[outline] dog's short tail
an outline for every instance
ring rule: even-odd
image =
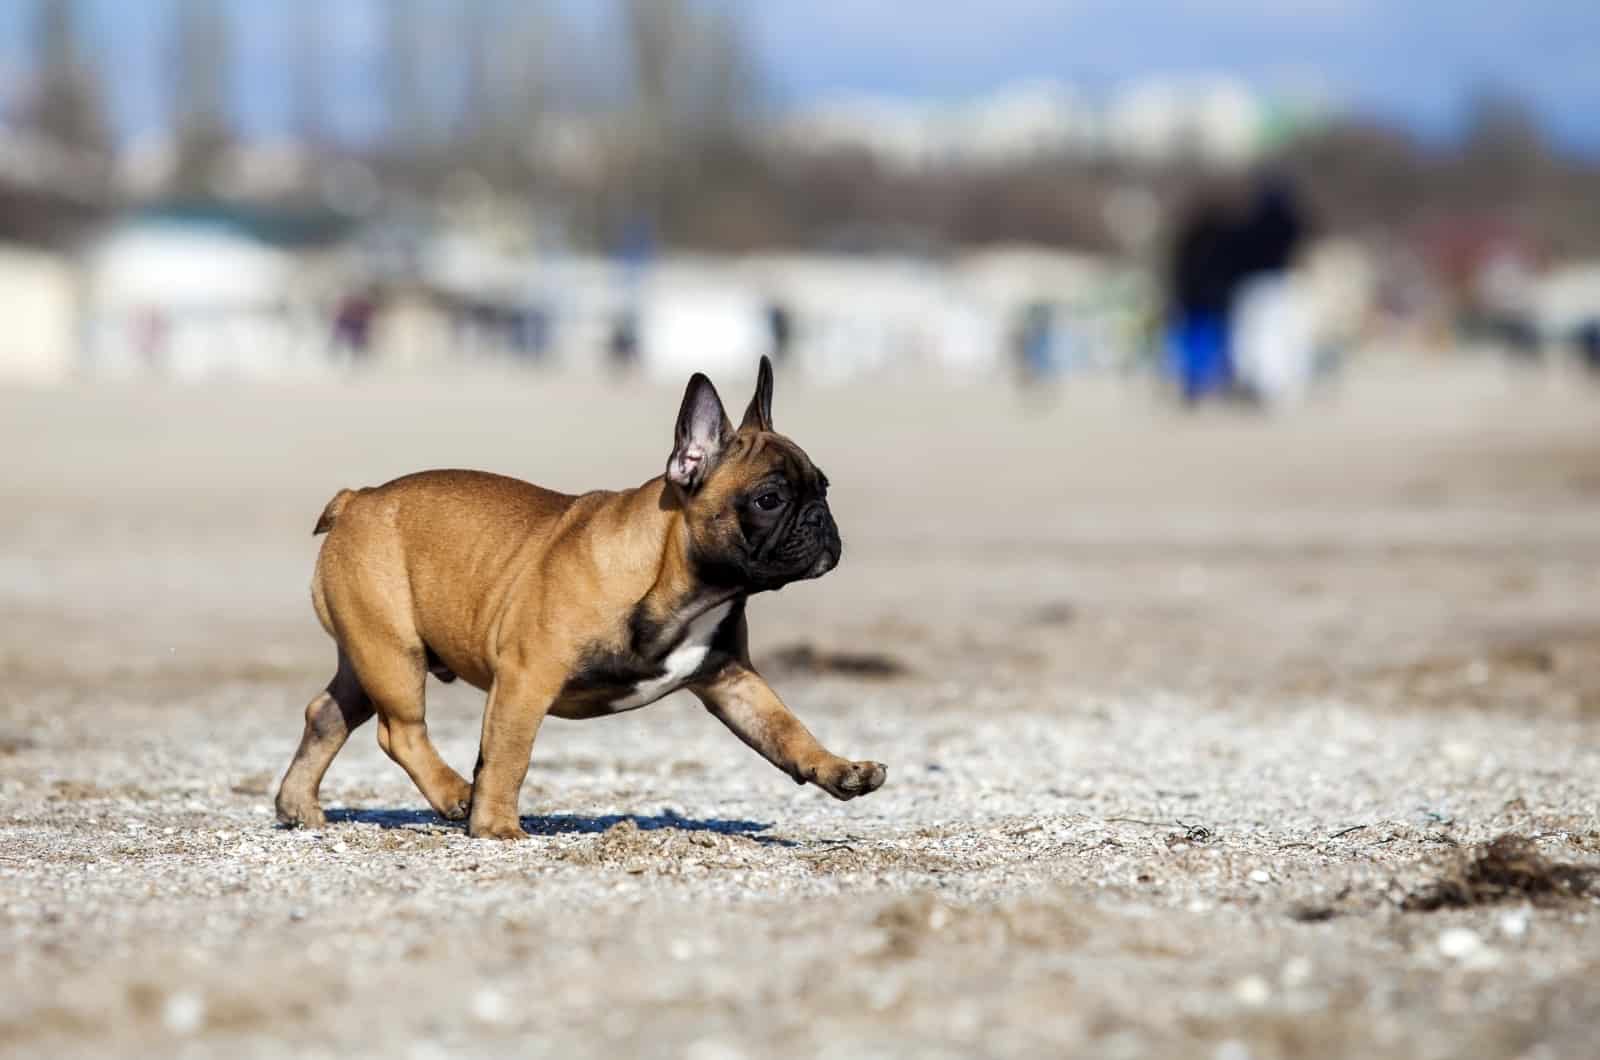
[[[328,503],[321,514],[313,530],[313,536],[326,533],[333,528],[335,522],[352,497],[356,496],[359,491],[348,489],[341,489]]]

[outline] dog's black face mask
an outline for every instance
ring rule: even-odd
[[[764,357],[756,391],[737,431],[731,426],[709,381],[698,375],[690,382],[679,416],[675,447],[668,463],[667,478],[682,490],[696,568],[705,582],[755,592],[776,589],[794,581],[819,577],[836,567],[842,555],[841,537],[827,502],[828,481],[799,446],[773,429],[771,415],[772,371]]]
[[[798,480],[778,473],[762,480],[741,495],[736,503],[742,537],[747,545],[742,564],[745,583],[757,589],[777,588],[792,581],[820,577],[838,565],[843,550],[839,531],[826,501],[827,479],[812,466],[809,475]],[[771,444],[787,441],[774,438]]]

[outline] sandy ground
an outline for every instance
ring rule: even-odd
[[[1569,379],[1418,361],[1363,368],[1331,400],[1277,421],[1218,410],[1183,418],[1136,385],[1087,384],[1026,404],[1011,390],[778,391],[777,418],[830,474],[847,553],[837,573],[752,604],[753,643],[780,692],[833,750],[890,764],[884,790],[846,805],[792,785],[682,696],[621,718],[545,725],[522,801],[531,842],[483,843],[436,819],[364,729],[334,765],[323,792],[334,823],[318,834],[275,828],[269,798],[333,656],[306,600],[316,514],[333,491],[428,466],[479,466],[570,489],[642,482],[664,461],[676,392],[535,381],[368,383],[324,389],[0,391],[0,1052],[12,1055],[766,1056],[1590,1057],[1600,1012],[1600,903],[1564,892],[1424,913],[1404,906],[1485,840],[1515,831],[1553,862],[1600,866],[1600,392]],[[430,725],[448,760],[471,767],[482,700],[473,690],[430,684]]]

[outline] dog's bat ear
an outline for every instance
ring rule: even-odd
[[[773,372],[770,358],[764,354],[760,360],[757,383],[755,392],[744,414],[740,429],[770,431],[774,430],[772,418]]]
[[[669,480],[691,493],[704,481],[734,431],[712,382],[703,373],[696,373],[689,379],[677,419],[674,447],[667,463],[666,475]]]

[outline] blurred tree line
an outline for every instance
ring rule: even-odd
[[[1039,157],[1002,166],[892,169],[861,150],[804,150],[770,137],[772,113],[737,0],[616,0],[599,25],[573,25],[571,11],[547,0],[387,0],[379,8],[382,44],[367,87],[380,115],[377,126],[354,135],[334,122],[334,86],[351,80],[327,45],[327,0],[280,0],[275,8],[292,55],[279,74],[293,119],[293,135],[314,163],[291,197],[325,199],[327,183],[315,174],[353,165],[372,176],[380,202],[431,205],[468,190],[506,206],[558,213],[570,239],[611,247],[641,229],[670,245],[729,250],[771,246],[901,247],[1020,241],[1108,251],[1130,249],[1111,205],[1132,187],[1170,209],[1210,176],[1199,164],[1137,165],[1107,157]],[[1426,144],[1396,128],[1353,119],[1300,135],[1282,147],[1272,164],[1298,184],[1323,228],[1359,234],[1392,235],[1437,218],[1494,217],[1559,255],[1600,255],[1600,163],[1556,149],[1515,97],[1489,93],[1475,101],[1467,134],[1455,145]],[[239,28],[223,0],[169,0],[164,30],[171,160],[159,194],[180,199],[228,197],[226,172],[241,143],[233,106]],[[112,200],[118,138],[107,116],[105,69],[85,45],[84,14],[76,0],[34,0],[32,78],[6,111],[8,122],[62,148]]]

